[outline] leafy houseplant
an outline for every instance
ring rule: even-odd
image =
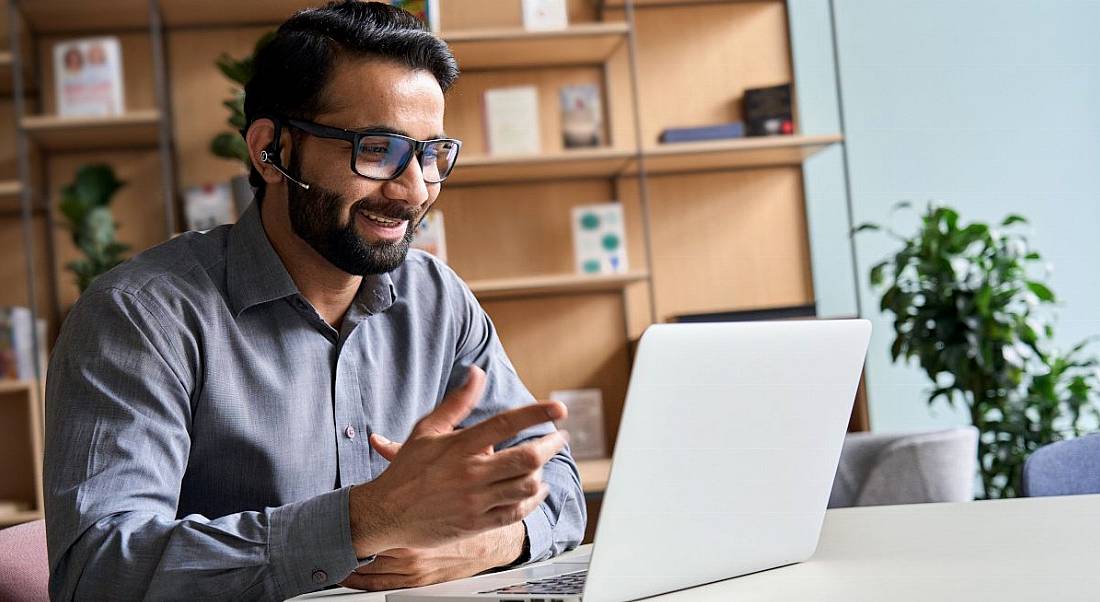
[[[1019,496],[1023,464],[1031,452],[1048,443],[1080,435],[1100,414],[1093,398],[1099,388],[1096,359],[1083,353],[1088,340],[1062,352],[1052,343],[1054,293],[1035,273],[1042,256],[1031,248],[1022,228],[1027,222],[1022,216],[1010,215],[995,228],[983,223],[960,224],[958,213],[950,207],[930,205],[922,216],[917,233],[908,238],[889,231],[903,246],[895,255],[871,268],[871,284],[882,292],[881,309],[895,315],[892,359],[916,360],[935,385],[927,402],[942,398],[951,404],[964,403],[974,425],[981,431],[977,453],[984,498]],[[856,231],[882,229],[876,224],[863,224]]]
[[[229,110],[228,123],[234,131],[218,133],[211,141],[210,150],[216,156],[227,159],[239,161],[243,166],[246,175],[251,165],[247,144],[239,132],[246,127],[244,111],[244,87],[251,78],[253,73],[255,54],[273,38],[275,32],[271,31],[262,36],[255,45],[253,54],[239,59],[235,59],[223,52],[216,61],[217,68],[235,85],[232,98],[224,100],[222,104]],[[251,199],[252,192],[245,174],[233,178],[233,191],[239,213]]]
[[[122,254],[129,250],[129,246],[116,241],[116,225],[109,206],[114,193],[125,184],[118,180],[111,166],[100,164],[82,166],[77,172],[73,182],[62,189],[60,207],[72,236],[73,242],[85,257],[81,259],[68,262],[65,266],[75,274],[78,287],[82,294],[97,276],[113,268],[124,260]]]

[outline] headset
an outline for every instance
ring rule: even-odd
[[[281,135],[281,122],[277,119],[271,119],[275,124],[275,135],[274,140],[270,146],[260,152],[260,161],[270,165],[286,178],[306,190],[310,189],[310,185],[299,180],[287,173],[281,164],[279,157],[279,146]]]

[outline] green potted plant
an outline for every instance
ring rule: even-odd
[[[882,292],[880,308],[894,315],[893,360],[915,360],[933,382],[928,404],[941,399],[952,405],[962,403],[980,433],[978,456],[983,498],[1019,496],[1023,464],[1031,452],[1044,445],[1065,438],[1078,436],[1100,416],[1094,400],[1098,389],[1097,360],[1084,354],[1088,340],[1062,351],[1053,343],[1055,295],[1044,280],[1041,255],[1032,248],[1024,231],[1026,218],[1011,214],[995,227],[982,223],[962,224],[956,210],[932,203],[922,215],[919,229],[910,237],[888,231],[901,245],[899,252],[871,268],[871,285]],[[864,224],[855,231],[881,230],[877,224]],[[909,203],[900,203],[897,208],[909,208]]]
[[[101,163],[79,167],[74,181],[61,190],[60,210],[72,235],[73,242],[85,258],[68,262],[65,267],[74,273],[79,290],[82,294],[95,278],[124,261],[122,254],[129,250],[129,246],[116,240],[116,224],[109,206],[115,192],[125,184],[118,180],[110,166]]]
[[[222,53],[216,61],[217,68],[234,84],[233,96],[222,103],[229,111],[228,124],[232,127],[232,132],[221,132],[212,139],[210,147],[212,153],[219,157],[240,162],[243,167],[243,174],[232,177],[231,182],[235,205],[239,215],[253,199],[253,191],[248,181],[248,174],[251,164],[247,146],[240,132],[246,125],[244,111],[244,87],[252,77],[254,57],[257,52],[273,38],[275,32],[271,31],[262,36],[256,43],[253,53],[240,59],[235,59],[226,53]]]

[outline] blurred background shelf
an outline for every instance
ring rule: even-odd
[[[460,157],[458,165],[446,182],[447,186],[511,182],[524,182],[554,179],[592,177],[614,177],[623,171],[635,153],[629,150],[600,148],[596,149],[580,149],[530,156],[518,156],[498,157],[481,155]]]
[[[791,135],[732,139],[728,140],[669,144],[646,148],[643,153],[646,173],[651,175],[716,170],[742,169],[775,166],[797,166],[808,158],[843,140],[842,135],[797,136]],[[638,169],[637,161],[631,161],[624,172],[628,174],[636,174]]]
[[[41,519],[43,518],[43,512],[35,510],[4,513],[0,513],[0,528],[5,527],[12,526]]]
[[[604,63],[627,38],[629,27],[625,22],[612,23],[585,23],[572,25],[565,29],[549,31],[530,31],[520,28],[472,30],[443,34],[463,71],[531,66],[546,67],[556,66],[597,65]]]
[[[631,272],[624,274],[589,276],[572,274],[568,275],[541,276],[520,278],[472,281],[468,282],[469,287],[479,299],[495,299],[615,291],[620,290],[632,283],[643,281],[649,277],[647,272]]]
[[[611,461],[608,457],[603,459],[585,460],[576,461],[581,477],[582,490],[586,493],[599,493],[605,491],[609,476],[611,465]]]
[[[106,117],[71,118],[48,115],[23,117],[21,124],[32,142],[42,149],[52,151],[67,151],[155,147],[159,141],[160,113],[156,110],[136,110],[122,115]]]

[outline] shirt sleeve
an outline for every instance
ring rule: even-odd
[[[348,520],[349,487],[283,506],[213,518],[196,515],[177,517],[179,493],[190,451],[191,393],[196,388],[198,353],[183,335],[169,336],[173,321],[140,293],[94,287],[80,298],[66,321],[52,356],[46,388],[46,440],[44,475],[51,600],[94,599],[282,599],[335,584],[357,566]]]
[[[486,388],[482,401],[462,426],[473,425],[501,412],[535,402],[533,395],[524,386],[504,350],[491,320],[466,285],[461,283],[462,299],[459,346],[448,389],[459,386],[465,378],[468,366],[477,365],[486,372]],[[584,537],[587,513],[578,470],[568,446],[552,457],[543,470],[543,478],[551,491],[540,506],[523,520],[527,534],[527,555],[515,564],[545,560],[577,547]],[[497,450],[514,446],[549,433],[555,429],[554,424],[546,423],[521,431],[517,436],[498,445]]]

